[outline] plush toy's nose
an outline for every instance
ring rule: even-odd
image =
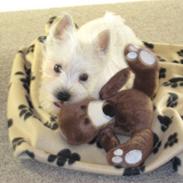
[[[103,111],[105,115],[112,117],[116,116],[115,115],[115,112],[114,107],[110,104],[105,104],[103,107]]]

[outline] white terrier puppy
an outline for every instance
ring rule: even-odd
[[[41,106],[50,113],[55,114],[60,110],[61,105],[65,102],[69,102],[71,103],[76,102],[88,97],[93,97],[98,98],[98,95],[101,88],[115,73],[124,68],[128,67],[123,54],[126,45],[130,43],[141,46],[142,43],[136,36],[134,32],[125,24],[123,19],[119,16],[111,13],[106,13],[103,17],[96,19],[85,24],[78,29],[75,28],[72,18],[68,15],[64,15],[62,19],[58,21],[51,27],[46,41],[42,69],[42,78],[39,98]]]

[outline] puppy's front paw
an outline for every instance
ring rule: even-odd
[[[116,167],[121,168],[130,168],[139,166],[143,161],[143,154],[141,150],[133,148],[129,149],[128,147],[124,145],[120,145],[120,146],[109,151],[107,155],[107,159],[109,163]]]

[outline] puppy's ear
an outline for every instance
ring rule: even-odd
[[[99,94],[101,99],[106,99],[113,96],[118,93],[118,92],[123,86],[127,81],[128,80],[130,75],[130,71],[129,68],[126,68],[122,70],[117,73],[104,85],[100,91],[100,93]]]
[[[72,33],[73,29],[74,29],[74,25],[72,19],[72,17],[70,15],[66,14],[65,14],[62,19],[57,22],[53,28],[52,33],[55,38],[63,40],[64,39],[71,33]]]
[[[97,46],[97,49],[101,52],[106,53],[108,49],[110,42],[110,34],[109,30],[105,30],[100,33],[98,35],[95,42],[96,42]]]

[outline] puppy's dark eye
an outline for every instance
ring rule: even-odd
[[[55,64],[54,67],[54,71],[57,73],[61,73],[62,67],[60,64]]]
[[[83,73],[79,76],[79,80],[82,81],[87,81],[89,76],[88,75],[87,73]]]

